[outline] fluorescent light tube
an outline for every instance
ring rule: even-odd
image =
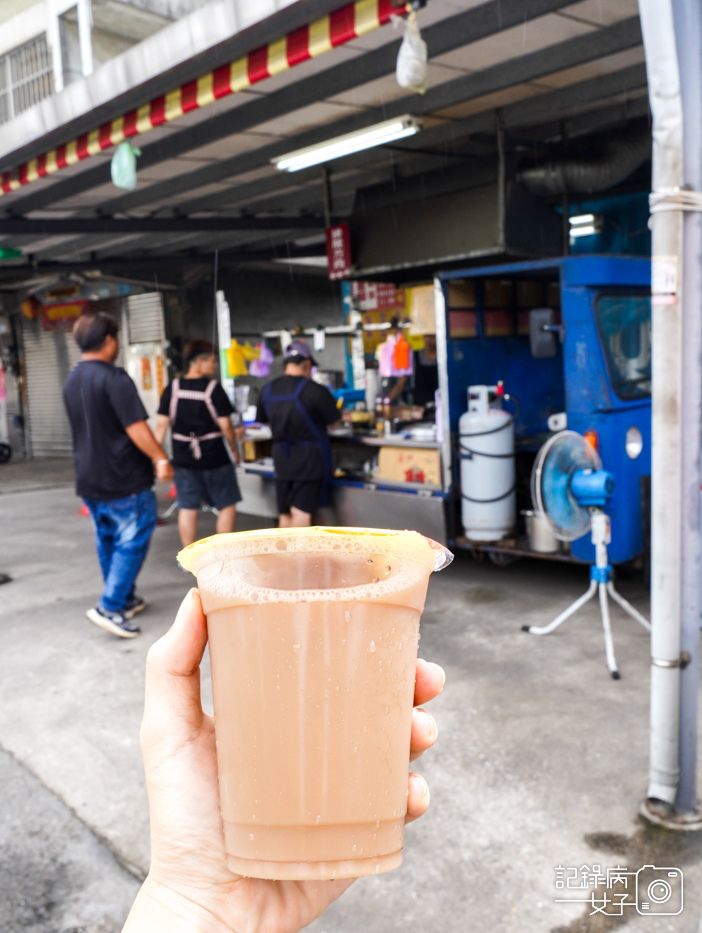
[[[588,236],[596,234],[600,232],[597,226],[593,224],[589,224],[570,228],[570,238]]]
[[[588,225],[594,225],[596,220],[595,214],[589,213],[588,214],[569,216],[569,222],[571,227],[574,227]]]
[[[347,134],[332,139],[317,145],[307,147],[275,158],[271,160],[278,169],[293,172],[340,158],[344,156],[370,148],[383,145],[416,134],[423,126],[416,118],[406,115]]]

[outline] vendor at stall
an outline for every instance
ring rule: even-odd
[[[413,397],[415,405],[426,406],[435,402],[435,393],[438,388],[438,368],[436,339],[435,335],[426,334],[424,338],[424,347],[420,350],[414,352]]]
[[[257,421],[270,424],[280,527],[299,527],[310,526],[313,513],[326,503],[332,476],[332,455],[327,429],[340,421],[340,414],[336,402],[328,389],[311,380],[311,369],[316,363],[309,347],[303,340],[293,340],[284,353],[285,369],[283,375],[265,385],[257,409]]]

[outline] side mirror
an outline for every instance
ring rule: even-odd
[[[558,335],[562,330],[560,326],[554,324],[555,315],[552,308],[540,308],[529,311],[529,331],[531,355],[535,358],[548,358],[556,356],[558,344]]]

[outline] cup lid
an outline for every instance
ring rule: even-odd
[[[320,526],[301,528],[271,528],[215,535],[195,542],[179,552],[176,558],[183,568],[193,573],[212,559],[222,546],[226,546],[230,556],[249,556],[262,553],[272,553],[283,550],[302,552],[325,551],[378,551],[406,558],[422,564],[431,571],[440,571],[450,564],[454,556],[445,546],[416,532],[385,529]],[[347,539],[342,544],[340,538]]]

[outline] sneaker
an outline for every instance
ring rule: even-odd
[[[147,605],[143,598],[135,595],[121,612],[125,619],[130,620],[137,614],[145,609]]]
[[[133,625],[123,613],[113,612],[109,612],[98,606],[88,610],[86,614],[89,620],[99,627],[119,637],[126,638],[132,638],[136,637],[140,634],[140,630],[137,626]]]

